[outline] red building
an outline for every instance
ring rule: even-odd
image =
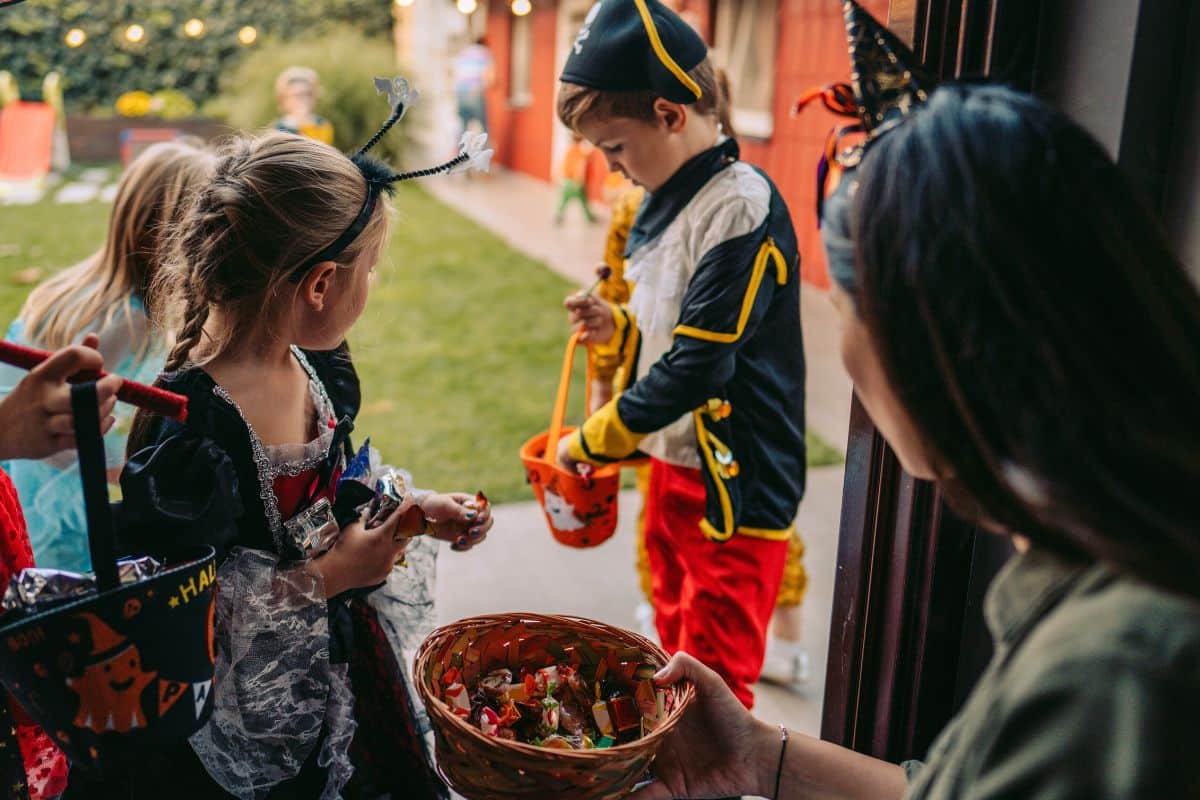
[[[795,118],[790,111],[797,94],[813,86],[847,78],[849,68],[840,3],[833,0],[688,0],[679,5],[712,47],[715,61],[726,69],[732,81],[735,126],[745,159],[765,169],[777,183],[790,206],[800,242],[803,275],[812,285],[828,287],[828,278],[815,221],[815,169],[827,132],[837,120],[817,105]],[[488,0],[486,35],[496,63],[496,81],[489,95],[489,125],[502,165],[550,181],[567,136],[555,118],[554,104],[558,73],[570,45],[591,4],[591,0],[535,0],[532,11],[523,17],[512,14],[508,0]],[[865,0],[864,7],[881,18],[887,18],[889,0]]]

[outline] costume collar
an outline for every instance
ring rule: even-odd
[[[646,195],[632,227],[627,242],[625,256],[629,257],[640,247],[660,235],[691,201],[696,194],[717,174],[740,158],[740,150],[735,139],[725,138],[714,146],[689,160],[656,191]]]
[[[1069,594],[1087,591],[1094,586],[1112,580],[1112,570],[1103,564],[1089,564],[1071,561],[1044,549],[1032,547],[1027,552],[1015,554],[994,579],[987,592],[984,605],[984,615],[995,643],[1010,645],[1023,638],[1026,633]]]

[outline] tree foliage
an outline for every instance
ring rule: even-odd
[[[389,0],[131,0],[29,0],[0,12],[0,68],[15,74],[24,97],[38,97],[44,74],[57,69],[63,76],[68,107],[74,110],[111,110],[114,100],[124,92],[139,90],[152,93],[165,89],[180,90],[200,106],[219,92],[223,75],[231,74],[247,56],[270,43],[317,36],[340,26],[351,25],[367,38],[387,42],[391,23]],[[189,37],[183,29],[188,20],[200,19],[205,25],[203,36]],[[87,36],[82,46],[71,48],[66,42],[68,32],[78,27]],[[241,44],[237,33],[246,25],[256,29],[257,39],[249,46]],[[125,30],[132,24],[141,25],[145,32],[141,42],[129,42]]]

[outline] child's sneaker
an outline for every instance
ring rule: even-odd
[[[655,616],[653,605],[643,600],[638,605],[635,611],[635,630],[644,637],[657,644],[660,644],[654,618]]]
[[[760,680],[790,688],[799,688],[805,686],[810,679],[810,671],[809,656],[806,649],[801,643],[782,640],[772,636],[768,642]]]

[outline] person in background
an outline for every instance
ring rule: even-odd
[[[301,135],[331,145],[334,139],[334,128],[328,120],[316,114],[315,109],[320,96],[319,76],[312,68],[293,65],[280,73],[275,82],[275,93],[281,116],[274,124],[275,130]]]
[[[564,221],[567,206],[573,201],[578,202],[588,223],[595,223],[596,219],[589,205],[587,194],[588,163],[592,150],[580,134],[572,131],[571,140],[564,155],[560,171],[560,197],[554,220],[556,225],[561,225]]]
[[[98,348],[113,372],[141,383],[153,382],[166,357],[165,344],[148,323],[146,294],[159,266],[164,235],[180,218],[189,190],[208,177],[216,158],[201,146],[185,142],[165,142],[150,146],[131,163],[121,178],[110,216],[106,242],[100,250],[34,289],[4,337],[14,343],[50,350],[61,349],[88,332],[98,334]],[[25,460],[4,464],[22,502],[37,565],[80,572],[91,570],[80,478],[74,451],[63,451],[40,460]],[[129,405],[116,410],[117,425],[105,437],[107,460],[113,479],[120,470],[134,410]],[[25,374],[15,367],[0,364],[0,398],[11,392]]]
[[[486,133],[488,129],[486,99],[486,92],[493,84],[495,71],[494,60],[484,37],[479,37],[456,56],[453,62],[454,83],[458,114],[464,132],[471,130],[474,125],[479,133]]]

